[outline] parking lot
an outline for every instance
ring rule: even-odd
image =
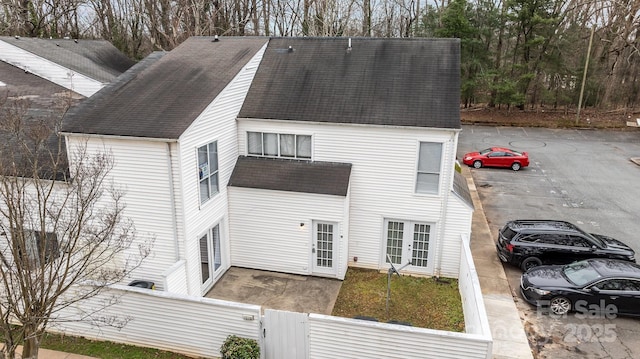
[[[461,159],[464,153],[498,145],[529,152],[530,166],[517,172],[507,169],[471,169],[494,238],[499,228],[510,219],[558,219],[572,222],[589,232],[605,234],[621,240],[629,245],[640,255],[640,166],[630,161],[631,157],[640,157],[640,131],[606,131],[477,126],[464,126],[458,144],[458,158]],[[519,310],[531,343],[539,358],[640,358],[640,319],[624,318],[579,318],[572,314],[562,319],[538,313],[534,307],[519,299],[518,288],[521,271],[517,268],[507,265],[505,269]]]

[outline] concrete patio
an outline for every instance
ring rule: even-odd
[[[206,297],[260,305],[265,308],[298,312],[304,312],[330,315],[339,293],[342,281],[334,279],[280,273],[235,267],[231,267],[206,295]]]

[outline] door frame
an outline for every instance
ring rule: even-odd
[[[429,238],[427,262],[427,267],[411,265],[404,268],[408,271],[428,274],[433,273],[436,246],[435,242],[437,241],[437,223],[435,222],[401,219],[390,217],[383,217],[381,241],[382,245],[380,259],[380,268],[385,268],[387,269],[391,267],[386,258],[387,248],[387,244],[388,226],[389,222],[400,222],[404,223],[403,235],[403,257],[400,265],[406,264],[407,260],[411,260],[412,255],[414,224],[429,225]],[[411,243],[404,243],[407,239]],[[405,253],[409,258],[404,258]],[[411,228],[408,232],[407,228]]]
[[[203,232],[198,237],[198,253],[201,291],[203,295],[209,291],[224,272],[224,269],[226,265],[225,260],[226,259],[223,248],[223,237],[224,233],[222,224],[223,220],[220,220]],[[206,243],[207,247],[207,253],[209,276],[207,280],[203,282],[202,261],[202,255],[201,251],[202,249],[200,241],[206,234],[207,239]],[[220,265],[216,270],[215,266],[216,252],[215,254],[214,231],[217,228],[219,251],[218,255],[220,260]]]
[[[334,221],[312,220],[310,263],[310,271],[313,276],[337,277],[338,273],[340,240],[341,240],[339,223]],[[317,226],[319,224],[328,224],[333,226],[332,254],[332,265],[331,269],[327,270],[326,267],[321,267],[317,266],[317,256],[318,252],[317,243],[317,237],[318,233]]]

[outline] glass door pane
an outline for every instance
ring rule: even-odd
[[[402,222],[389,221],[387,227],[387,249],[386,253],[390,256],[392,264],[400,264],[402,261],[403,244],[404,228],[404,223]],[[389,262],[389,258],[385,258],[385,262]]]
[[[202,280],[202,284],[204,284],[210,279],[211,275],[210,271],[209,256],[208,235],[205,235],[200,238],[199,243],[200,250],[201,266]]]

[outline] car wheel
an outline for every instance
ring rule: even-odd
[[[481,168],[482,166],[482,162],[479,160],[477,160],[473,162],[473,167],[477,169],[477,168]]]
[[[540,259],[536,257],[528,257],[521,262],[521,270],[526,271],[537,266],[541,265],[542,263]]]
[[[550,300],[549,305],[549,310],[554,314],[558,315],[562,315],[566,314],[571,310],[572,304],[570,300],[564,297],[555,297]]]
[[[518,171],[521,167],[521,165],[519,163],[515,162],[511,165],[511,169],[515,171]]]

